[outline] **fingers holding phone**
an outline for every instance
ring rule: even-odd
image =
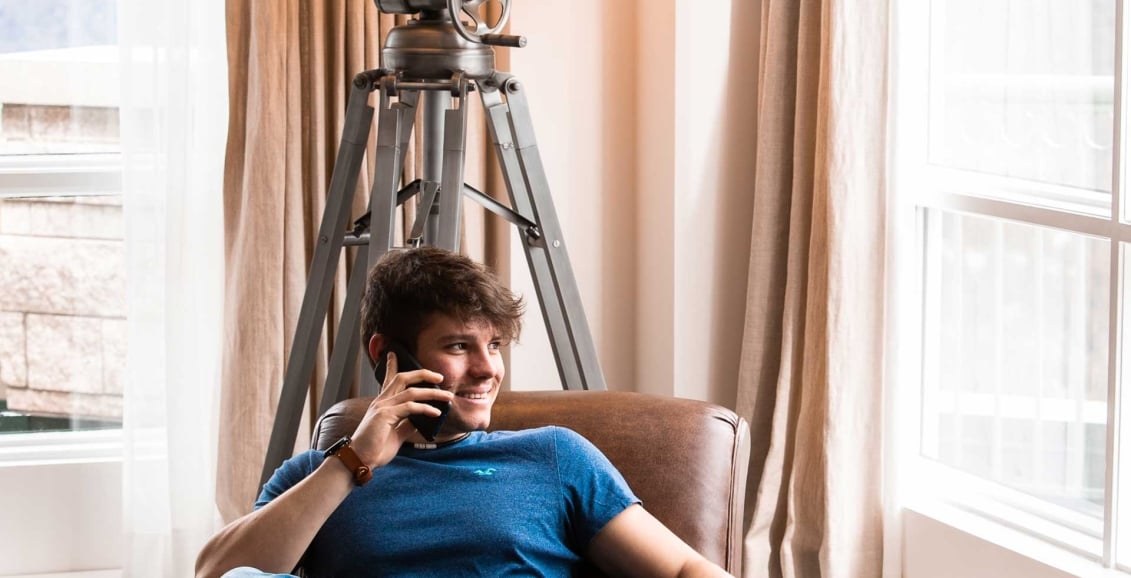
[[[395,344],[381,351],[374,372],[376,380],[383,384],[380,393],[372,402],[353,436],[355,450],[373,469],[382,466],[394,457],[402,444],[408,442],[421,427],[427,432],[438,431],[454,396],[451,392],[438,388],[444,379],[443,375],[426,369],[401,345]]]
[[[415,389],[422,389],[426,391],[439,391],[439,385],[443,380],[443,376],[434,372],[427,371],[403,345],[394,340],[390,340],[383,354],[385,361],[384,367],[379,363],[375,369],[375,377],[396,395]],[[412,412],[406,417],[427,441],[432,442],[439,433],[451,407],[451,395],[441,397],[417,391],[411,397],[420,400],[439,411],[439,415],[434,412]],[[404,389],[398,391],[398,385]],[[396,383],[403,379],[402,384]]]
[[[405,352],[399,352],[393,349],[386,349],[375,368],[374,373],[376,379],[381,385],[379,397],[382,398],[395,396],[411,386],[437,388],[444,378],[441,374],[425,369]]]

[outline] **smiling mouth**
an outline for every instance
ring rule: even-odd
[[[460,398],[468,399],[473,400],[484,400],[489,398],[489,392],[466,392],[464,393],[457,393],[456,396]]]

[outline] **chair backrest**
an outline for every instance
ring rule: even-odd
[[[609,458],[644,504],[646,509],[701,554],[736,576],[741,573],[741,538],[746,478],[750,449],[749,430],[745,421],[728,409],[704,402],[628,392],[560,391],[501,392],[493,410],[491,430],[517,430],[550,425],[566,426],[587,438]],[[337,403],[317,422],[312,443],[315,448],[324,449],[342,436],[353,433],[372,398],[356,398]]]

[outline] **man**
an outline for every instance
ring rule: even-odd
[[[523,305],[483,267],[466,258],[439,249],[423,248],[387,254],[370,273],[362,309],[363,331],[371,361],[386,361],[382,392],[373,400],[354,434],[326,452],[308,451],[287,461],[266,484],[254,511],[224,528],[205,545],[197,560],[197,576],[257,576],[303,569],[308,576],[420,575],[425,576],[480,575],[567,576],[582,559],[615,576],[726,576],[645,511],[617,471],[592,444],[565,428],[485,433],[505,371],[499,348],[519,335]],[[440,405],[452,404],[439,432],[430,443],[414,427],[409,416],[440,417]],[[398,372],[403,363],[390,350],[399,343],[427,369]],[[424,381],[439,388],[407,387]]]

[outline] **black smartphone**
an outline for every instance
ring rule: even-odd
[[[383,384],[387,368],[387,356],[390,351],[395,354],[397,362],[397,369],[400,373],[422,369],[421,365],[409,351],[401,343],[394,341],[390,341],[388,347],[382,352],[375,369],[375,377],[378,382]],[[429,401],[426,403],[440,410],[442,414],[437,417],[415,414],[409,415],[409,420],[425,439],[431,442],[439,432],[446,418],[451,407],[451,402]],[[439,388],[436,384],[425,382],[419,382],[407,385],[408,387]]]

